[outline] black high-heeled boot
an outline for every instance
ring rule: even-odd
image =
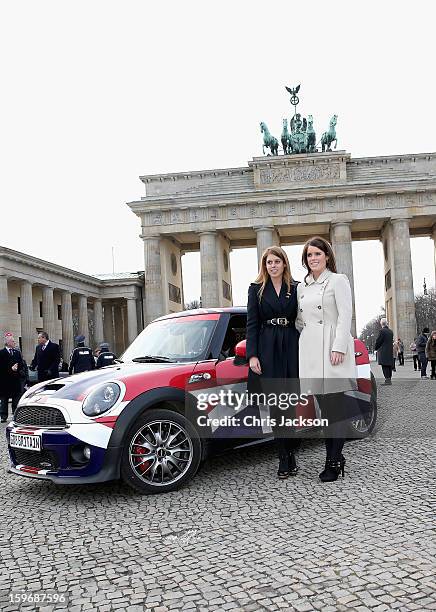
[[[295,454],[291,451],[284,452],[282,451],[279,455],[279,465],[278,469],[277,474],[280,479],[284,479],[290,476],[295,476],[298,471],[298,466],[296,460]]]
[[[324,470],[319,474],[319,477],[322,482],[332,482],[337,480],[340,473],[344,478],[345,472],[344,470],[346,461],[342,453],[340,459],[327,458],[326,461]]]

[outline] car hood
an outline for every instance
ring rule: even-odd
[[[161,386],[172,386],[184,388],[187,378],[195,368],[196,362],[184,363],[142,363],[128,362],[130,363],[117,364],[100,369],[81,373],[64,378],[55,379],[41,383],[32,387],[21,399],[24,400],[38,396],[49,396],[54,398],[74,400],[82,400],[94,386],[108,382],[123,382],[126,389],[125,400],[129,400],[142,392]]]

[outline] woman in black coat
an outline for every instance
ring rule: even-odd
[[[297,314],[297,283],[292,280],[288,258],[284,250],[279,247],[273,246],[266,249],[262,256],[259,274],[254,283],[250,285],[248,293],[246,354],[250,367],[248,378],[248,393],[298,393],[298,340],[299,334],[295,327],[295,321]],[[289,436],[291,432],[283,428],[275,427],[274,432],[277,443],[279,458],[278,477],[283,478],[296,474],[297,468],[294,451],[299,445],[299,441]],[[277,419],[294,417],[292,408],[285,411],[276,408],[271,416]]]

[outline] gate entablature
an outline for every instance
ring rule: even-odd
[[[337,254],[339,268],[353,280],[352,259],[352,240],[383,239],[390,244],[400,239],[404,247],[401,252],[392,246],[385,268],[386,303],[395,332],[406,339],[411,335],[413,327],[413,287],[410,252],[410,236],[435,236],[436,212],[436,153],[352,159],[346,151],[269,156],[254,159],[245,167],[140,177],[146,188],[146,195],[137,201],[128,203],[131,210],[141,218],[145,263],[145,288],[149,295],[150,313],[146,314],[146,320],[170,310],[183,309],[182,279],[180,273],[180,257],[183,252],[196,250],[201,252],[203,306],[231,305],[231,278],[228,263],[231,248],[257,247],[259,254],[266,244],[301,244],[311,235],[319,233],[330,238]],[[166,260],[169,256],[178,263],[175,276]],[[147,267],[153,272],[148,287]]]

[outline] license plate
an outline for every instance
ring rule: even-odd
[[[37,435],[31,435],[11,433],[10,436],[10,447],[28,450],[41,451],[41,437]]]

